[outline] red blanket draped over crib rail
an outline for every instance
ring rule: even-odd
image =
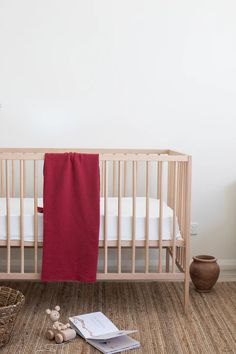
[[[49,153],[45,154],[44,169],[44,207],[43,205],[44,221],[43,260],[41,277],[43,281],[56,281],[75,280],[91,282],[96,280],[98,253],[99,231],[100,212],[99,177],[99,158],[97,154],[62,153]]]

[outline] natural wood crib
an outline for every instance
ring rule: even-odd
[[[189,298],[189,248],[191,193],[191,157],[171,150],[92,149],[18,149],[0,148],[0,279],[4,280],[15,279],[40,279],[41,261],[41,255],[43,239],[42,231],[43,215],[37,213],[37,208],[42,202],[43,176],[43,161],[45,152],[65,152],[98,153],[100,162],[101,204],[99,247],[99,263],[97,280],[184,280],[184,306],[186,311]]]

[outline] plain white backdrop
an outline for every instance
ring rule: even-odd
[[[93,0],[0,0],[0,147],[97,147],[170,148],[188,153],[193,156],[193,202],[192,221],[199,223],[199,235],[191,238],[191,252],[195,255],[201,253],[212,254],[230,264],[236,264],[236,81],[236,4],[234,0],[201,0],[197,1],[181,0]]]

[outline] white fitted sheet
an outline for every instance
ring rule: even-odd
[[[132,198],[128,197],[122,198],[121,227],[121,236],[122,240],[132,240]],[[107,223],[107,234],[108,240],[117,240],[118,206],[118,198],[112,197],[107,198],[107,210],[108,214]],[[34,198],[24,198],[24,241],[34,241]],[[146,218],[146,197],[136,197],[136,240],[145,240]],[[11,240],[20,240],[20,198],[10,198],[10,230]],[[151,198],[149,198],[149,240],[158,240],[159,208],[159,200]],[[173,219],[173,213],[172,209],[168,207],[166,203],[163,203],[163,231],[162,240],[168,240],[172,239]],[[6,198],[0,198],[0,240],[6,240]],[[104,240],[104,198],[100,198],[100,226],[99,239]],[[43,237],[43,214],[38,213],[38,241],[42,243]],[[181,239],[178,223],[176,223],[176,239]],[[38,206],[43,206],[43,202],[42,198],[38,198]]]

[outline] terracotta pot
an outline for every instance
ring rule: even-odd
[[[216,282],[219,276],[220,270],[219,266],[215,257],[207,255],[199,255],[194,257],[193,256],[193,261],[190,266],[190,274],[192,281],[195,286],[196,290],[199,292],[209,292],[212,288]]]

